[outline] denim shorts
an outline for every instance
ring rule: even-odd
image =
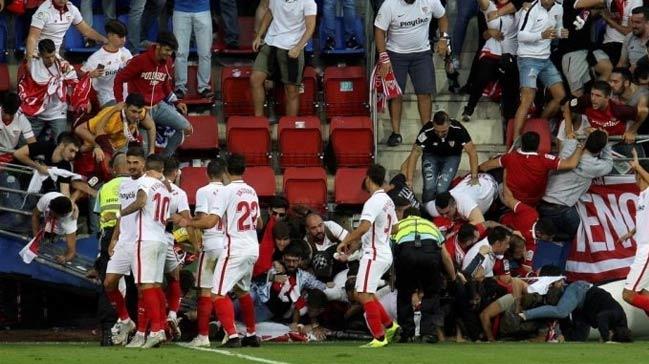
[[[405,89],[408,75],[409,75],[414,88],[415,94],[419,95],[428,94],[434,94],[436,90],[435,71],[433,60],[433,55],[431,49],[423,52],[407,53],[397,53],[388,51],[394,74],[401,90],[405,93]]]
[[[523,88],[530,88],[537,89],[537,80],[540,80],[545,87],[550,87],[555,84],[563,82],[561,76],[556,68],[550,59],[541,59],[525,57],[519,57],[518,62],[520,85]]]

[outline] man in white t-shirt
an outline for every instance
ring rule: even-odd
[[[199,296],[197,300],[197,318],[198,334],[188,345],[195,347],[210,347],[209,334],[209,322],[214,307],[211,298],[211,290],[213,285],[216,263],[223,250],[224,231],[222,221],[218,224],[208,229],[202,229],[202,244],[198,261],[196,285],[200,290]],[[218,159],[208,162],[207,171],[209,183],[196,191],[195,219],[200,220],[211,211],[215,210],[216,197],[217,193],[224,188],[223,180],[226,168],[225,160]]]
[[[106,23],[105,28],[108,41],[104,46],[92,54],[85,63],[82,68],[82,72],[89,72],[92,79],[92,83],[99,102],[100,108],[115,104],[114,87],[114,82],[117,72],[125,66],[128,61],[132,58],[132,54],[125,46],[127,31],[126,26],[118,20],[111,20]]]
[[[305,217],[306,230],[306,234],[304,238],[311,250],[310,256],[311,260],[310,264],[317,279],[326,283],[330,282],[337,273],[347,268],[346,261],[342,262],[334,260],[334,255],[337,246],[349,233],[347,230],[334,221],[323,221],[322,217],[317,213],[311,213]]]
[[[77,220],[72,210],[72,202],[69,198],[58,192],[49,192],[42,196],[33,210],[32,215],[32,229],[35,237],[43,228],[43,232],[58,235],[64,235],[66,240],[67,248],[65,253],[56,257],[57,262],[63,264],[72,260],[76,254],[76,240]],[[43,219],[44,225],[41,224]]]
[[[244,346],[259,347],[261,341],[256,334],[255,311],[253,299],[249,293],[252,275],[253,267],[259,255],[259,246],[256,229],[260,219],[260,210],[258,198],[254,189],[244,182],[242,177],[245,170],[245,159],[242,155],[234,154],[227,159],[227,178],[231,183],[217,191],[215,204],[201,219],[189,221],[182,218],[178,225],[204,229],[210,229],[222,223],[225,233],[224,248],[217,261],[215,271],[213,284],[211,292],[214,298],[214,305],[217,316],[229,338],[223,346],[231,348]],[[238,296],[242,317],[246,327],[247,334],[243,339],[239,338],[235,325],[233,304],[229,296],[230,291]]]
[[[427,202],[424,207],[432,217],[443,216],[453,220],[462,219],[474,225],[484,222],[484,215],[490,208],[498,192],[498,185],[494,178],[490,175],[485,173],[479,173],[478,178],[479,184],[471,185],[471,176],[467,175],[461,182],[448,192],[445,192],[438,195],[435,200]]]
[[[361,214],[359,226],[349,234],[345,238],[337,247],[337,252],[341,255],[348,256],[358,249],[362,249],[362,255],[359,266],[355,287],[356,293],[354,297],[363,306],[368,327],[373,337],[371,342],[362,347],[375,348],[383,347],[392,342],[399,328],[398,324],[388,315],[376,296],[378,285],[381,278],[391,266],[393,261],[390,236],[398,231],[398,221],[393,202],[383,189],[386,172],[384,166],[374,164],[368,168],[362,187],[370,193],[370,197],[365,203]]]
[[[473,245],[467,252],[462,263],[462,270],[470,276],[474,275],[479,265],[484,269],[484,277],[494,277],[494,267],[497,260],[501,260],[508,249],[512,233],[507,228],[497,226],[491,229],[487,237]]]
[[[299,88],[301,84],[304,65],[304,47],[311,38],[315,29],[317,8],[315,0],[269,0],[269,7],[262,20],[256,37],[253,43],[253,51],[259,52],[256,58],[250,80],[252,91],[255,116],[264,116],[265,91],[264,84],[273,69],[279,69],[281,80],[284,85],[286,96],[286,116],[296,116],[299,108]]]
[[[32,58],[36,56],[37,43],[41,40],[46,39],[51,39],[55,45],[55,51],[58,55],[65,35],[71,25],[74,25],[85,38],[90,39],[102,44],[107,42],[107,39],[96,31],[84,21],[79,10],[71,1],[65,0],[47,0],[38,7],[32,17],[30,30],[26,42],[26,51],[25,55],[29,68],[29,63]]]
[[[0,124],[0,148],[7,150],[11,150],[16,149],[20,141],[21,135],[27,144],[37,142],[30,123],[23,113],[19,111],[21,101],[17,95],[13,92],[8,94],[3,98],[0,110],[0,117],[3,121]]]
[[[436,91],[436,85],[434,68],[429,40],[429,25],[433,17],[437,19],[440,33],[440,40],[437,46],[437,51],[442,58],[446,55],[449,42],[448,27],[448,21],[444,7],[439,0],[386,0],[381,6],[374,22],[376,47],[379,55],[379,74],[382,79],[392,70],[401,90],[405,92],[407,75],[409,75],[417,95],[420,115],[420,120],[423,125],[432,119],[432,96]],[[402,102],[401,96],[390,100],[390,111],[392,127],[392,133],[386,143],[390,146],[395,146],[401,144],[400,126]]]

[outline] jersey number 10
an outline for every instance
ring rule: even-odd
[[[166,224],[166,218],[167,212],[169,208],[170,202],[170,197],[164,197],[163,199],[160,193],[154,195],[153,200],[155,203],[155,211],[154,220],[163,224]]]

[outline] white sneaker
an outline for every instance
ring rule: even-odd
[[[136,327],[135,323],[129,319],[128,321],[124,321],[116,323],[116,324],[111,330],[113,334],[112,337],[113,343],[116,345],[126,345],[129,335],[135,331]]]
[[[192,341],[188,343],[188,346],[193,347],[210,347],[211,345],[210,340],[209,342],[209,337],[204,335],[197,335]]]
[[[149,335],[146,339],[146,341],[142,347],[144,349],[152,348],[153,347],[165,341],[166,341],[166,336],[164,330],[159,331],[154,333],[150,333]]]
[[[126,346],[128,348],[142,348],[145,343],[146,339],[145,340],[145,335],[141,333],[136,333],[131,340]]]
[[[167,319],[167,323],[170,329],[172,337],[172,340],[176,340],[180,339],[181,335],[181,331],[179,325],[179,318],[169,317]]]

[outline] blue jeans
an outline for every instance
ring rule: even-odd
[[[32,126],[32,129],[37,140],[40,141],[51,141],[55,144],[59,135],[64,132],[69,130],[67,119],[64,118],[51,120],[43,120],[38,117],[33,118],[28,118]],[[52,133],[48,133],[49,130]]]
[[[559,319],[567,317],[576,309],[581,307],[584,303],[587,291],[592,288],[592,284],[584,281],[576,281],[566,287],[559,301],[556,306],[546,305],[524,311],[524,314],[527,320],[531,320],[549,318]]]
[[[478,2],[473,0],[457,0],[457,16],[454,23],[452,37],[451,41],[452,53],[458,57],[462,51],[463,46],[466,35],[466,31],[470,20],[479,14]]]
[[[165,3],[165,0],[131,0],[129,5],[130,9],[128,15],[128,23],[127,27],[128,31],[127,43],[127,47],[133,54],[137,54],[141,42],[143,29],[147,31],[149,30],[159,15]],[[148,1],[150,4],[146,16],[143,15]]]
[[[457,172],[461,159],[461,155],[455,155],[443,157],[434,155],[432,154],[424,153],[422,157],[423,190],[422,199],[425,202],[435,199],[435,196],[440,193],[448,191],[450,185]]]
[[[157,126],[164,126],[172,128],[176,131],[174,134],[168,138],[167,145],[162,154],[163,157],[168,157],[172,156],[180,144],[182,143],[184,130],[188,129],[190,125],[186,118],[177,111],[174,106],[164,102],[160,102],[151,108],[150,113]]]
[[[221,13],[222,17],[225,36],[225,41],[227,45],[239,45],[239,33],[238,14],[236,0],[221,0]]]
[[[567,242],[571,242],[577,232],[581,221],[576,206],[569,206],[553,204],[542,201],[537,207],[539,214],[542,218],[550,219],[557,230],[557,236],[555,237],[557,241]]]
[[[212,32],[212,21],[210,11],[191,13],[187,12],[173,11],[173,25],[174,33],[178,41],[178,49],[176,53],[175,66],[175,88],[186,92],[187,76],[187,62],[191,37],[193,29],[196,38],[196,42],[198,57],[198,91],[201,92],[210,88],[211,60]]]
[[[356,7],[355,0],[323,0],[323,20],[327,36],[330,37],[335,38],[336,21],[336,4],[338,1],[342,2],[344,21],[345,39],[347,40],[355,35],[354,23],[356,18]]]
[[[85,22],[91,27],[93,27],[93,0],[81,0],[80,4],[79,9]],[[115,0],[102,0],[102,10],[106,21],[116,19],[116,7]],[[95,29],[100,32],[103,32],[103,29]]]

